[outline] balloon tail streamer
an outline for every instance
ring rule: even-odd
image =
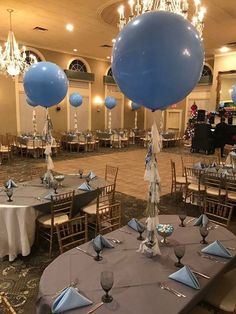
[[[159,219],[158,215],[159,211],[158,206],[160,199],[160,177],[159,175],[156,154],[160,152],[162,148],[162,140],[160,135],[158,131],[156,123],[154,121],[152,128],[151,135],[151,139],[145,160],[145,168],[144,180],[149,182],[149,186],[148,199],[146,211],[147,219],[146,218],[147,232],[147,236],[140,246],[139,251],[151,257],[157,255],[161,255],[159,247],[156,229],[156,225],[159,223]]]
[[[78,123],[77,114],[75,111],[74,116],[74,129],[75,133],[78,133]]]
[[[44,153],[46,157],[47,172],[46,172],[44,177],[44,181],[50,188],[50,185],[53,180],[53,176],[52,171],[54,168],[54,166],[53,161],[51,156],[52,154],[52,147],[54,140],[52,133],[53,127],[51,119],[47,108],[46,115],[46,119],[43,131],[43,134],[45,138],[46,145]]]
[[[135,110],[135,129],[139,128],[137,126],[137,121],[138,115],[137,110]]]
[[[111,130],[112,121],[112,117],[111,114],[112,116],[111,110],[109,110],[108,117],[108,125],[109,133],[111,134],[112,133]]]
[[[36,136],[37,132],[37,128],[36,117],[36,113],[34,109],[33,111],[33,115],[32,119],[33,127],[33,132],[34,138]]]

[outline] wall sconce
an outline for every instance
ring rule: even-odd
[[[93,101],[96,106],[97,112],[100,112],[101,110],[101,106],[104,102],[103,99],[99,96],[95,96]]]

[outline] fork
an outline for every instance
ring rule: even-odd
[[[181,297],[185,297],[183,298],[187,297],[183,294],[174,289],[171,288],[165,284],[161,282],[159,282],[159,285],[161,289],[166,290],[172,293],[178,297],[180,298]]]
[[[117,239],[112,238],[108,238],[108,240],[109,240],[116,244],[120,244],[123,242]]]
[[[226,262],[225,261],[221,261],[216,258],[215,257],[206,255],[201,253],[202,252],[197,251],[197,254],[201,257],[208,259],[217,263],[220,263],[225,264]]]

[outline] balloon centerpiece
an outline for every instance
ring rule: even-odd
[[[36,113],[35,109],[33,109],[32,118],[33,129],[33,133],[34,137],[36,136],[37,132],[37,124],[36,117]],[[29,105],[33,107],[33,108],[37,106],[38,105],[33,102],[26,96],[26,101]]]
[[[46,119],[43,131],[45,138],[46,145],[45,152],[47,167],[47,172],[45,175],[44,180],[50,188],[50,184],[53,179],[51,171],[54,167],[53,162],[51,157],[52,151],[52,146],[54,139],[52,133],[53,126],[49,115],[48,108],[59,103],[63,100],[66,95],[68,88],[68,81],[66,76],[64,72],[60,67],[53,63],[49,62],[39,62],[32,65],[25,74],[23,81],[24,88],[27,98],[32,105],[36,104],[43,107],[47,109],[46,114]]]
[[[112,131],[111,131],[112,129],[112,121],[111,110],[115,107],[117,103],[116,98],[109,96],[108,95],[105,99],[105,105],[108,110],[109,108],[108,119],[108,126],[109,132],[111,135]]]
[[[69,98],[69,101],[72,107],[76,108],[82,105],[83,101],[83,97],[77,92],[75,92],[71,94]],[[77,113],[75,110],[74,117],[74,127],[75,133],[78,133],[78,120]]]

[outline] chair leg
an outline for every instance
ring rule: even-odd
[[[50,259],[52,255],[52,251],[53,239],[53,230],[52,230],[50,235],[50,239],[49,254]]]

